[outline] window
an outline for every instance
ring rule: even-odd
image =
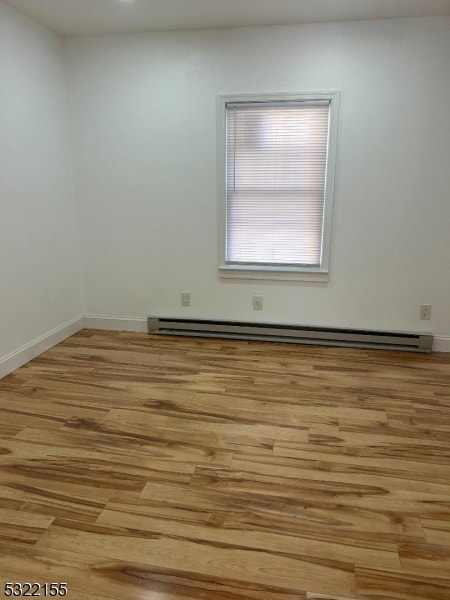
[[[295,96],[221,98],[220,113],[221,129],[225,133],[220,143],[224,149],[224,159],[219,167],[224,171],[222,184],[224,197],[221,228],[221,272],[227,276],[282,278],[327,279],[332,193],[337,120],[338,93]]]

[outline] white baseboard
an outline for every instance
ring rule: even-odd
[[[6,356],[0,358],[0,379],[7,375],[54,346],[82,329],[84,324],[83,316],[78,316],[73,319],[57,327]]]
[[[0,358],[0,379],[64,340],[84,328],[116,331],[147,332],[147,318],[143,317],[116,317],[97,315],[85,315],[84,317],[79,316],[45,334],[6,356]],[[450,352],[450,336],[442,336],[434,335],[433,351],[438,352]]]
[[[135,332],[147,332],[147,318],[129,317],[116,317],[97,315],[84,315],[84,327],[88,329],[93,329]]]
[[[433,351],[440,352],[450,352],[450,336],[434,336],[433,345]]]

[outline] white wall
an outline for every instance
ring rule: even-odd
[[[187,314],[220,318],[260,318],[277,321],[413,330],[430,328],[435,334],[450,335],[449,225],[450,221],[450,18],[437,18],[163,34],[82,38],[68,41],[77,192],[81,215],[87,313],[131,316]],[[216,187],[216,95],[222,93],[303,91],[337,89],[342,91],[330,282],[325,284],[223,281],[218,277],[216,243],[217,192]],[[434,305],[431,324],[417,320],[421,302]],[[251,311],[251,294],[265,294],[264,314]],[[192,308],[183,310],[178,304],[181,290],[192,292]]]
[[[450,17],[375,22],[140,35],[84,37],[65,41],[67,63],[63,64],[62,40],[0,2],[0,376],[40,349],[80,326],[79,314],[140,317],[152,314],[246,319],[394,329],[431,329],[437,335],[450,336],[450,110]],[[220,280],[217,270],[216,96],[222,93],[312,91],[341,89],[341,110],[330,282],[325,284]],[[64,67],[69,71],[73,146],[83,263],[84,303],[82,307],[78,240],[72,184],[71,150]],[[418,304],[433,304],[432,323],[418,321]],[[250,299],[254,292],[265,295],[264,313],[253,313]],[[192,292],[192,308],[180,308],[180,291]]]
[[[65,76],[62,43],[59,38],[0,2],[0,376],[9,368],[7,357],[81,314],[79,253],[73,192]],[[19,365],[14,360],[10,367]]]
[[[182,315],[412,330],[431,330],[440,335],[450,335],[450,68],[450,17],[420,19],[139,35],[74,38],[67,42],[77,193],[81,215],[86,313],[111,316]],[[341,103],[330,280],[328,284],[222,281],[217,273],[216,96],[222,93],[259,92],[301,92],[341,89]],[[420,303],[433,304],[432,323],[418,320]],[[251,297],[254,292],[264,294],[264,313],[252,312]],[[192,292],[192,308],[180,308],[180,291]]]

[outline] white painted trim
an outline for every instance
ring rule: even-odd
[[[217,136],[216,134],[218,215],[217,223],[218,231],[218,262],[219,276],[227,278],[310,281],[328,282],[332,228],[334,191],[339,123],[340,90],[293,93],[276,93],[221,95],[217,96],[216,122]],[[282,267],[275,266],[264,269],[254,265],[243,266],[227,265],[226,260],[226,158],[226,105],[230,102],[236,102],[255,101],[259,102],[290,101],[302,101],[329,100],[330,106],[328,141],[328,151],[322,237],[321,265],[317,268],[292,268],[289,273]]]
[[[0,358],[0,379],[7,375],[51,348],[84,328],[115,331],[148,332],[147,317],[116,317],[100,315],[85,315],[84,317],[78,316],[45,334],[6,356]],[[433,352],[450,352],[450,336],[442,336],[436,335],[434,339]]]
[[[84,321],[83,317],[80,315],[46,333],[4,357],[0,357],[0,379],[7,375],[69,337],[83,329]]]
[[[219,265],[219,274],[221,278],[240,279],[274,280],[283,281],[301,281],[327,283],[329,279],[328,272],[320,270],[302,269],[275,267],[271,268],[255,266],[247,267],[240,265]]]
[[[99,315],[84,315],[84,327],[87,329],[93,329],[117,331],[144,332],[148,332],[147,323],[147,318],[141,317],[119,317]]]
[[[450,336],[442,336],[436,335],[435,337],[434,335],[433,346],[433,351],[438,352],[450,352]]]

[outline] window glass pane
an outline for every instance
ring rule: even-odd
[[[273,104],[234,104],[227,108],[227,211],[226,262],[240,264],[266,264],[320,266],[321,255],[328,138],[329,103],[319,102],[315,104],[288,102],[284,107],[282,103]]]

